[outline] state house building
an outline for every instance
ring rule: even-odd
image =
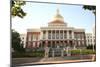
[[[51,48],[55,48],[66,47],[68,46],[72,48],[78,48],[82,47],[81,48],[86,46],[86,45],[85,30],[83,29],[76,28],[72,27],[68,27],[67,24],[64,20],[63,16],[60,15],[59,10],[58,8],[57,11],[55,15],[53,20],[49,22],[48,23],[48,27],[40,27],[40,29],[27,29],[26,42],[26,48],[38,48],[36,47],[41,48],[47,47]]]

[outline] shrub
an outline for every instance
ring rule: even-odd
[[[31,52],[27,52],[23,53],[16,52],[12,53],[12,57],[16,58],[19,57],[17,58],[24,57],[44,57],[44,51],[35,51]]]
[[[81,53],[79,49],[76,50],[70,50],[68,51],[72,54],[80,54],[84,55],[91,54],[95,54],[96,52],[92,50],[84,49],[81,50]]]
[[[87,49],[83,50],[82,49],[82,54],[95,54],[95,51],[91,50],[85,50]]]

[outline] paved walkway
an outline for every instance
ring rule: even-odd
[[[31,65],[37,65],[50,64],[57,64],[66,63],[70,63],[83,62],[92,62],[92,59],[88,59],[76,60],[67,60],[55,61],[44,61],[45,59],[44,58],[42,59],[41,60],[37,62],[33,62],[29,63],[18,64],[18,66]]]
[[[85,59],[83,60],[70,60],[58,61],[51,61],[41,62],[29,63],[25,63],[28,64],[55,64],[62,63],[66,63],[79,62],[88,62],[93,60],[89,59]],[[24,65],[23,63],[22,65]]]
[[[56,57],[52,58],[54,57],[45,58],[41,57],[40,59],[39,57],[33,58],[13,58],[12,61],[13,66],[14,65],[21,66],[26,65],[24,66],[29,65],[37,65],[50,64],[57,64],[66,63],[70,63],[83,62],[90,62],[94,61],[94,59],[95,55],[94,57],[90,56],[92,57],[86,56],[75,56],[77,57],[73,56],[69,56],[65,57]]]

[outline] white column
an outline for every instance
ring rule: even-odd
[[[63,40],[64,38],[64,29],[63,31]]]
[[[55,38],[55,30],[52,31],[54,32],[53,34],[54,36],[54,40]]]
[[[48,39],[48,30],[46,30],[46,39]]]
[[[52,38],[52,29],[51,31],[51,40]]]
[[[51,31],[51,40],[52,38],[52,29]]]
[[[56,35],[56,29],[55,32],[55,40],[56,38],[57,33]]]
[[[43,39],[43,31],[41,31],[40,39]]]
[[[67,37],[67,33],[68,31],[66,29],[66,40],[68,36]]]
[[[72,30],[72,39],[74,39],[74,32]]]
[[[58,33],[59,33],[59,40],[60,38],[60,29]]]
[[[69,30],[67,30],[67,39],[69,39]]]

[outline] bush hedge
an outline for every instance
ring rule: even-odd
[[[92,50],[84,49],[81,50],[81,52],[78,48],[77,50],[70,50],[68,51],[72,54],[80,54],[84,55],[91,54],[95,54],[96,52]]]
[[[44,57],[44,52],[42,51],[35,51],[33,52],[24,52],[22,53],[18,52],[12,53],[12,57],[14,58],[27,57]]]
[[[38,50],[31,52],[16,52],[12,53],[12,57],[15,58],[28,57],[44,57],[45,51],[36,51]],[[79,49],[75,50],[69,50],[69,53],[71,53],[71,55],[82,55],[95,54],[97,52],[92,50],[87,49],[83,49],[82,48],[81,53]],[[65,52],[66,54],[66,51]]]

